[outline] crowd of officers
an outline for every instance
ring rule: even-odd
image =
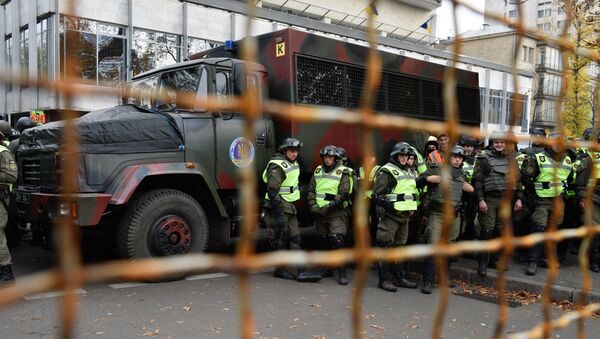
[[[561,150],[557,142],[539,143],[545,138],[557,140],[562,136],[556,133],[548,135],[541,129],[533,129],[531,134],[535,137],[529,147],[519,150],[511,134],[493,132],[486,145],[469,136],[461,137],[457,146],[450,146],[447,134],[429,137],[422,151],[405,142],[395,143],[384,165],[378,165],[374,155],[368,158],[373,165],[369,174],[361,167],[356,171],[347,165],[346,150],[329,144],[320,150],[321,164],[315,169],[307,189],[307,206],[315,222],[318,238],[317,250],[337,249],[347,247],[353,200],[362,198],[370,201],[370,224],[373,243],[380,248],[394,248],[415,243],[436,244],[443,235],[449,244],[461,240],[489,240],[499,236],[505,223],[501,218],[500,207],[503,197],[508,197],[512,215],[508,222],[516,236],[545,231],[549,228],[573,228],[581,226],[588,182],[593,186],[593,223],[600,223],[600,153],[586,148]],[[286,138],[278,149],[279,153],[269,162],[263,173],[267,189],[263,211],[264,221],[270,231],[270,242],[275,250],[303,248],[295,203],[300,199],[298,154],[303,142],[294,138]],[[417,284],[407,278],[406,264],[383,261],[377,263],[378,287],[394,293],[398,287],[416,288]],[[330,269],[298,268],[296,274],[288,267],[277,267],[274,272],[274,277],[313,282],[334,274]],[[540,243],[528,249],[515,252],[515,258],[527,264],[526,275],[536,275],[539,265],[546,265],[544,244]],[[430,295],[435,281],[435,265],[432,258],[425,258],[422,264],[422,293]],[[498,253],[477,254],[477,270],[479,275],[486,276],[488,267],[496,268]],[[590,249],[590,270],[600,273],[600,241],[596,236]],[[578,242],[574,240],[560,242],[556,247],[560,262],[568,251],[578,251]],[[445,203],[451,204],[452,220],[445,234],[441,234]],[[356,197],[357,186],[368,181],[373,185],[365,197]],[[336,269],[338,284],[347,286],[348,278],[344,266]],[[592,137],[592,129],[587,129],[582,138],[588,142]],[[443,162],[448,162],[449,172],[443,172]],[[600,141],[600,134],[594,134],[595,141]],[[445,179],[449,192],[443,189]]]
[[[19,142],[18,136],[25,130],[36,126],[36,123],[32,121],[29,117],[22,117],[17,122],[15,131],[7,121],[0,120],[0,287],[14,282],[14,277],[12,267],[12,259],[8,247],[5,229],[9,219],[10,203],[10,196],[12,189],[12,185],[16,182],[18,174],[17,165],[15,158]]]

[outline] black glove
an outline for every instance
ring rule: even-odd
[[[278,229],[285,228],[287,223],[286,221],[287,221],[284,214],[283,213],[281,214],[276,215],[274,221],[275,221],[275,225]]]
[[[310,208],[310,210],[311,214],[316,215],[318,215],[320,211],[319,212],[320,208],[317,206],[319,205],[312,205]]]

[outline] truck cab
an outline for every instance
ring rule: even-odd
[[[104,230],[114,235],[119,253],[124,258],[143,258],[204,251],[209,239],[216,243],[228,243],[240,220],[237,169],[253,164],[257,169],[257,179],[274,151],[273,123],[267,116],[256,119],[252,139],[244,137],[245,113],[233,111],[211,111],[199,104],[187,105],[181,97],[206,99],[210,96],[224,101],[234,95],[241,95],[252,85],[256,90],[258,101],[267,97],[267,73],[261,65],[243,63],[233,58],[207,58],[181,63],[141,74],[125,87],[123,105],[86,114],[76,121],[80,136],[77,174],[68,178],[76,182],[77,192],[70,194],[72,205],[66,205],[61,184],[61,133],[65,123],[54,122],[26,131],[22,137],[18,153],[19,178],[15,190],[19,218],[36,226],[33,232],[39,232],[49,239],[53,222],[58,218],[68,217],[83,230]]]

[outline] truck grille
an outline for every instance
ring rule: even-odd
[[[36,187],[40,186],[41,178],[41,168],[39,159],[27,159],[23,161],[23,168],[22,172],[23,176],[23,183],[27,186],[32,186]]]

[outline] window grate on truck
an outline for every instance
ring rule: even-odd
[[[362,103],[362,89],[365,79],[365,68],[358,66],[301,55],[296,55],[296,73],[297,103],[302,104],[325,105],[354,109],[361,107]],[[407,116],[439,120],[443,120],[445,116],[442,89],[444,85],[440,82],[389,72],[384,72],[382,78],[375,105],[376,111]],[[458,86],[457,92],[461,121],[469,123],[479,123],[479,89]]]
[[[39,159],[24,159],[23,162],[23,167],[22,171],[23,179],[23,183],[27,186],[36,187],[40,186],[41,178],[41,168]]]

